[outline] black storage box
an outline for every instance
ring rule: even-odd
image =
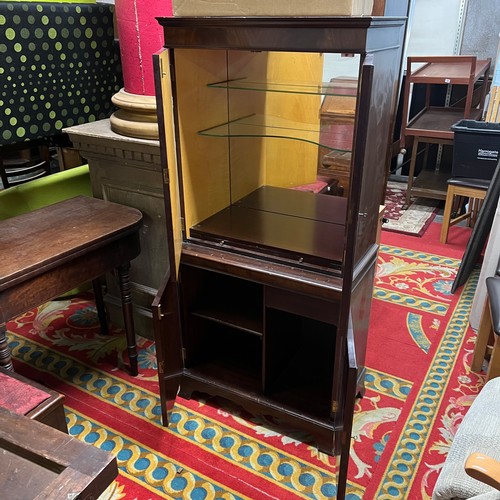
[[[454,132],[454,148],[453,155],[452,176],[491,180],[495,171],[499,159],[500,141],[500,124],[465,119],[454,124],[451,128]]]

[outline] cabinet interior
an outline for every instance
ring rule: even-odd
[[[357,78],[333,77],[332,71],[339,71],[332,62],[334,54],[286,52],[229,50],[177,49],[175,53],[175,100],[179,125],[178,146],[178,166],[182,188],[181,205],[184,221],[184,238],[236,251],[262,254],[329,272],[341,269],[346,229],[346,209],[349,193],[342,196],[314,192],[306,186],[317,183],[319,166],[327,155],[331,157],[350,155],[352,149],[357,93]],[[328,121],[322,120],[324,107],[328,107]]]
[[[186,371],[190,376],[199,377],[238,392],[243,388],[257,397],[264,397],[278,405],[289,406],[318,419],[329,415],[329,406],[332,390],[333,361],[335,357],[336,326],[338,308],[325,301],[290,292],[286,292],[252,281],[183,264],[181,272],[184,336],[184,362]]]

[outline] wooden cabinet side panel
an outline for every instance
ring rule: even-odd
[[[187,236],[189,233],[189,228],[228,206],[230,202],[230,186],[228,140],[226,137],[208,137],[198,134],[199,131],[224,123],[228,120],[227,97],[227,89],[209,88],[206,84],[223,81],[227,78],[226,52],[214,50],[198,50],[189,49],[175,51],[175,81],[178,118],[178,135],[182,176],[181,182],[183,197],[183,205]]]

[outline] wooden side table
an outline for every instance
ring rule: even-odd
[[[136,209],[90,197],[79,196],[21,215],[0,222],[0,252],[2,256],[0,263],[0,366],[13,370],[11,357],[6,338],[6,322],[15,317],[107,272],[116,267],[119,278],[131,375],[137,375],[138,367],[129,279],[129,262],[140,253],[139,230],[142,224],[142,213]]]
[[[428,148],[428,144],[453,145],[454,133],[450,127],[461,119],[479,119],[482,113],[488,86],[488,78],[491,60],[479,60],[474,56],[423,56],[421,57],[408,57],[403,102],[403,117],[401,145],[403,148],[413,142],[408,178],[406,205],[410,206],[410,197],[417,196],[444,200],[446,196],[446,182],[450,175],[431,170],[425,170]],[[464,101],[453,106],[431,106],[431,89],[431,85],[464,86],[465,96]],[[412,84],[422,84],[426,86],[425,102],[423,108],[409,120],[407,119],[410,107],[411,88]],[[419,143],[426,143],[424,171],[414,180]],[[415,70],[416,64],[421,65]]]

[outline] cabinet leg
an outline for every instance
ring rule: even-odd
[[[174,376],[160,381],[160,395],[162,415],[162,425],[167,427],[169,423],[171,413],[175,405],[176,398],[177,394],[186,399],[190,399],[192,393],[189,393],[189,397],[186,398],[179,389],[180,383],[180,375],[178,376]]]
[[[191,390],[183,389],[181,386],[181,388],[179,391],[179,396],[187,400],[190,400],[192,396],[192,392]]]
[[[8,340],[6,334],[6,323],[0,323],[0,367],[1,367],[10,371],[14,371],[12,362],[10,349],[8,345]]]
[[[130,263],[117,268],[119,278],[119,282],[121,294],[122,308],[123,312],[125,329],[127,341],[127,347],[130,366],[130,371],[133,376],[138,375],[138,366],[136,342],[133,315],[133,310],[131,297],[129,273]]]

